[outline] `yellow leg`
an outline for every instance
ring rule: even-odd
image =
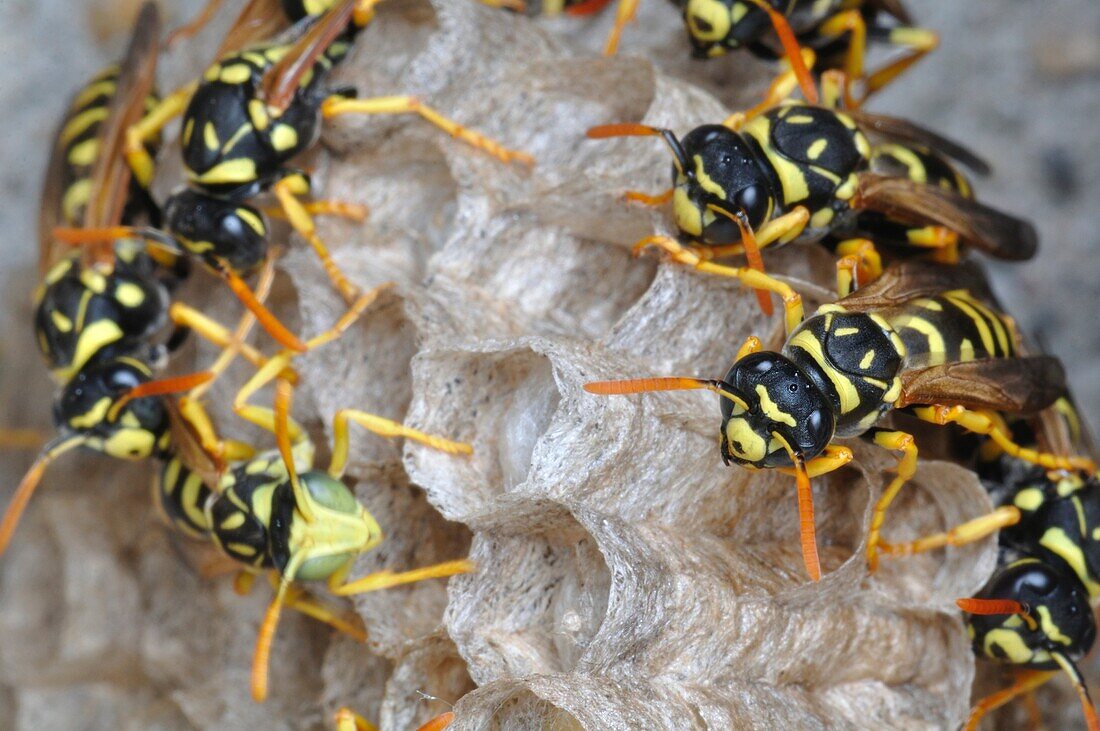
[[[959,238],[957,233],[945,227],[939,226],[929,226],[920,228],[911,229],[906,232],[907,241],[911,246],[933,249],[931,258],[939,263],[948,264],[956,264],[959,260],[959,253],[958,246]]]
[[[191,97],[198,86],[198,82],[192,82],[166,97],[148,114],[138,123],[127,129],[124,153],[138,183],[147,188],[151,184],[155,169],[154,161],[145,148],[146,141],[153,139],[171,119],[183,113]]]
[[[965,731],[977,731],[979,725],[984,716],[991,711],[1005,705],[1017,696],[1032,691],[1046,683],[1056,675],[1057,671],[1022,671],[1015,682],[1008,688],[981,699],[972,709],[965,725]]]
[[[355,595],[434,578],[442,578],[469,572],[474,569],[474,564],[469,559],[458,559],[404,572],[396,573],[387,570],[376,572],[351,582],[345,582],[343,572],[333,575],[329,582],[329,588],[335,595],[342,596]]]
[[[843,70],[848,80],[861,79],[864,73],[864,61],[867,43],[867,28],[862,16],[858,10],[847,10],[839,13],[828,20],[820,26],[818,32],[825,37],[838,37],[849,33],[848,51],[846,56]],[[855,106],[850,97],[847,83],[844,89],[844,97],[849,106]]]
[[[870,73],[866,78],[860,103],[864,102],[870,96],[881,89],[939,45],[939,38],[937,34],[927,29],[908,27],[899,27],[891,30],[887,41],[893,45],[910,49],[908,54]]]
[[[735,132],[740,130],[744,124],[774,107],[793,96],[794,92],[799,89],[799,80],[788,60],[784,58],[783,63],[786,70],[779,74],[771,83],[761,102],[747,110],[730,115],[722,124]],[[805,66],[811,70],[816,60],[814,50],[804,47],[801,52]]]
[[[939,425],[954,423],[971,432],[987,436],[992,440],[1006,453],[1013,457],[1042,467],[1049,470],[1069,470],[1080,471],[1090,474],[1095,473],[1097,464],[1090,458],[1074,456],[1063,456],[1024,447],[1013,441],[1002,420],[995,414],[981,410],[971,410],[961,406],[933,405],[915,408],[914,412],[920,419]]]
[[[274,185],[272,190],[284,211],[292,228],[310,244],[335,288],[350,305],[359,294],[358,288],[351,284],[332,258],[327,248],[316,232],[314,221],[294,192],[301,189],[302,179],[295,175],[281,180]]]
[[[370,210],[364,205],[335,200],[327,200],[302,201],[302,207],[310,216],[329,215],[348,219],[360,223],[366,220]],[[271,218],[283,220],[288,219],[283,207],[269,206],[263,208],[263,213]]]
[[[403,437],[450,454],[472,454],[472,447],[468,444],[453,441],[416,430],[394,421],[358,410],[342,409],[336,413],[333,421],[334,441],[333,453],[328,471],[331,476],[338,478],[342,476],[346,468],[349,452],[349,421],[357,424],[376,434],[385,437]]]
[[[252,346],[247,343],[235,341],[236,333],[230,333],[224,326],[185,304],[177,301],[170,306],[169,317],[178,325],[188,328],[196,334],[214,344],[224,348],[235,348],[240,355],[258,368],[266,365],[268,359]],[[297,380],[297,374],[290,368],[283,375],[293,381]]]
[[[882,273],[882,264],[880,255],[872,242],[867,239],[851,239],[840,243],[835,251],[841,258],[837,263],[837,293],[839,298],[843,298],[862,285],[878,278]]]
[[[331,97],[322,104],[322,113],[326,119],[343,114],[394,114],[415,113],[452,136],[461,140],[472,146],[481,150],[506,163],[517,161],[530,165],[534,165],[534,158],[526,153],[510,150],[494,140],[464,127],[411,96],[393,96],[367,99],[349,99],[341,97]]]
[[[616,54],[621,37],[622,32],[626,25],[635,19],[638,4],[638,0],[619,0],[613,25],[606,42],[604,52],[604,56],[611,56]]]
[[[837,445],[828,445],[823,453],[806,463],[806,472],[811,479],[834,471],[848,464],[853,458],[853,453],[849,448]],[[792,468],[778,468],[781,473],[794,475],[796,471]]]
[[[642,250],[650,246],[664,250],[671,260],[705,273],[736,278],[749,288],[761,289],[776,293],[783,301],[785,312],[785,322],[788,335],[800,324],[803,318],[803,309],[800,295],[788,285],[749,267],[729,267],[701,261],[699,257],[686,249],[673,238],[662,236],[647,237],[636,245],[635,250]]]
[[[349,636],[359,642],[365,642],[367,638],[367,633],[361,618],[356,614],[349,612],[340,612],[307,595],[305,590],[292,586],[288,591],[284,601],[285,606],[311,618],[329,625],[338,631]]]
[[[1003,506],[988,514],[959,525],[945,532],[926,536],[911,542],[895,544],[880,542],[879,550],[883,555],[896,557],[907,556],[949,546],[957,547],[980,540],[1005,528],[1017,524],[1021,517],[1020,510],[1013,506]]]
[[[762,343],[755,335],[749,335],[737,352],[734,362],[738,362],[748,355],[758,352],[762,349]]]
[[[895,477],[888,485],[875,505],[872,516],[867,545],[867,557],[869,569],[872,573],[877,569],[882,528],[887,510],[904,484],[915,474],[918,450],[912,435],[898,431],[876,430],[873,435],[874,443],[886,449],[903,452],[897,464]]]
[[[377,727],[369,722],[361,716],[350,709],[345,707],[338,710],[334,717],[334,721],[337,731],[378,731]]]

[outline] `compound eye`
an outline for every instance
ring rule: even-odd
[[[737,192],[733,199],[734,207],[743,210],[746,214],[750,224],[754,229],[759,228],[764,223],[768,210],[768,199],[764,187],[758,183],[744,188]]]
[[[816,409],[808,414],[803,423],[803,428],[808,440],[807,451],[815,453],[825,448],[831,439],[832,432],[825,414],[821,409]]]

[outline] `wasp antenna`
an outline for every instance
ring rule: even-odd
[[[135,399],[148,397],[168,395],[188,391],[213,380],[214,374],[208,371],[201,371],[189,374],[155,380],[140,384],[132,388],[113,404],[108,413],[108,418],[112,420],[117,418],[125,406]]]
[[[1081,702],[1087,728],[1091,731],[1100,731],[1100,717],[1098,717],[1083,677],[1075,664],[1068,657],[1061,653],[1054,652],[1050,655],[1070,678],[1072,684]]]
[[[252,665],[251,690],[253,699],[257,702],[263,702],[267,696],[268,689],[270,653],[287,592],[305,556],[303,553],[296,553],[283,571],[274,597],[266,612],[258,634]]]
[[[646,125],[635,123],[615,123],[591,127],[587,130],[586,136],[591,139],[601,139],[628,136],[661,136],[664,130]]]
[[[770,19],[805,98],[808,103],[814,105],[819,104],[819,98],[816,86],[802,55],[802,49],[792,28],[784,15],[773,8],[763,0],[748,0],[767,13]]]
[[[686,390],[710,390],[731,401],[742,408],[748,410],[747,402],[733,391],[733,387],[724,381],[683,377],[657,377],[653,378],[645,378],[587,382],[583,387],[585,391],[599,395],[628,395],[648,392]]]
[[[1023,604],[1014,600],[1002,599],[961,598],[956,600],[956,604],[962,611],[976,615],[1021,615],[1028,614],[1028,608]]]
[[[274,431],[278,449],[285,464],[292,488],[297,508],[307,523],[313,523],[316,517],[309,502],[305,497],[302,485],[295,465],[289,427],[289,414],[292,402],[292,386],[288,380],[279,377],[276,383],[276,389],[274,405]]]
[[[17,489],[0,523],[0,555],[4,555],[18,524],[46,469],[51,462],[63,453],[83,444],[86,439],[82,436],[66,436],[57,438],[45,446],[25,475]]]
[[[796,479],[801,547],[804,563],[812,581],[819,581],[821,577],[820,563],[816,540],[816,529],[813,500],[812,487],[804,456],[801,452],[794,450],[788,441],[777,432],[771,434],[784,446],[794,465]]]

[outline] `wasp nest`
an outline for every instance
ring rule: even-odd
[[[723,467],[717,452],[718,408],[710,394],[688,393],[605,399],[581,391],[585,380],[648,374],[721,374],[749,333],[777,345],[781,331],[737,284],[630,257],[631,243],[670,226],[663,214],[622,204],[622,191],[666,187],[669,157],[657,140],[588,141],[586,128],[611,121],[638,121],[682,131],[748,104],[767,81],[764,68],[735,59],[700,82],[722,92],[722,101],[675,75],[713,73],[687,61],[660,70],[644,57],[680,59],[684,53],[674,7],[648,2],[625,55],[605,60],[590,53],[609,17],[579,35],[576,21],[537,22],[468,1],[386,4],[335,77],[369,96],[410,92],[471,127],[536,156],[537,167],[506,166],[412,118],[340,119],[326,131],[325,148],[310,161],[318,196],[365,203],[372,211],[366,224],[326,220],[320,232],[357,285],[396,283],[343,338],[303,358],[295,412],[326,445],[333,411],[351,405],[475,445],[473,458],[453,457],[356,433],[351,471],[358,495],[387,532],[382,546],[358,560],[355,576],[385,567],[401,570],[470,554],[476,573],[360,596],[353,601],[370,634],[365,646],[287,612],[272,653],[272,699],[260,706],[248,699],[248,668],[268,588],[240,597],[206,556],[156,524],[146,492],[152,468],[79,457],[76,469],[54,471],[4,564],[0,614],[4,726],[138,728],[323,727],[339,705],[350,705],[386,729],[406,730],[455,705],[455,728],[953,728],[966,717],[975,662],[952,600],[978,590],[994,565],[993,542],[890,564],[868,577],[862,553],[871,507],[894,460],[880,450],[853,442],[858,460],[814,485],[824,580],[810,584],[800,561],[795,490],[790,477]],[[887,519],[889,539],[913,537],[989,510],[975,476],[948,463],[925,461]],[[274,301],[281,316],[307,336],[328,326],[344,309],[311,254],[291,240]],[[813,299],[827,297],[833,262],[815,246],[775,251],[768,263]],[[203,306],[228,322],[234,311],[218,288]],[[223,430],[270,445],[269,435],[245,432],[220,409]],[[195,363],[208,363],[213,351],[199,346]],[[228,381],[210,402],[230,399]]]

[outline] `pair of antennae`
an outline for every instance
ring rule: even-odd
[[[736,389],[729,383],[719,380],[684,377],[658,377],[621,380],[589,382],[583,385],[585,391],[599,395],[626,395],[650,392],[682,390],[709,390],[730,401],[748,412],[749,406],[745,399],[736,393]],[[793,447],[787,439],[777,432],[772,432],[771,436],[781,443],[791,459],[796,480],[799,512],[800,546],[806,570],[813,581],[819,581],[821,577],[820,561],[816,541],[816,529],[811,481],[804,455]]]
[[[1035,631],[1039,626],[1031,614],[1030,608],[1027,604],[1008,599],[961,598],[956,601],[957,606],[963,611],[973,615],[1016,615],[1022,618],[1030,630]],[[1081,703],[1087,727],[1091,731],[1100,731],[1100,721],[1082,675],[1074,662],[1063,653],[1052,651],[1050,656],[1068,676]],[[976,719],[973,714],[966,728],[974,728],[983,713],[1000,705],[1000,703],[983,705],[979,705],[980,713]],[[1010,700],[1015,693],[1005,695],[1003,702]],[[1026,685],[1018,683],[1020,689]]]

